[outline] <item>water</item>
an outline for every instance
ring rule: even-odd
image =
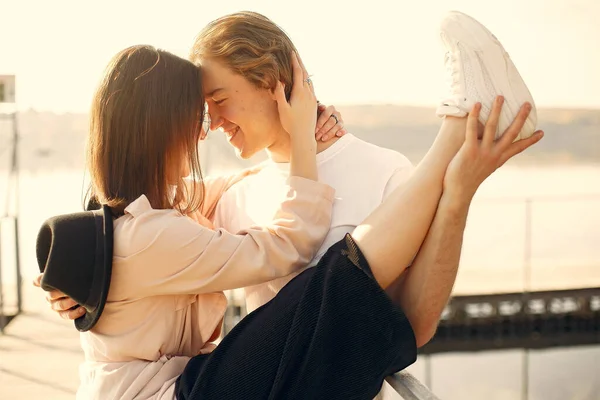
[[[600,286],[600,170],[600,166],[525,167],[507,166],[495,173],[481,188],[472,206],[465,235],[464,247],[456,293],[487,293],[531,289]],[[467,354],[447,354],[421,358],[410,369],[421,381],[430,383],[434,392],[443,399],[519,399],[522,385],[523,351],[508,350]],[[81,210],[83,183],[83,173],[80,169],[21,172],[20,181],[20,230],[22,271],[26,285],[37,274],[38,268],[35,259],[35,239],[40,225],[47,218],[53,215]],[[530,399],[600,399],[600,345],[575,348],[531,351],[529,358],[529,375]],[[13,262],[14,258],[12,228],[6,224],[2,230],[2,276],[4,284],[14,284]],[[6,171],[0,174],[0,214],[4,214],[6,195]],[[531,279],[526,282],[525,265],[531,265]],[[531,199],[528,207],[526,198]]]
[[[419,358],[417,362],[407,369],[422,382],[428,383],[435,394],[444,400],[478,400],[482,399],[495,400],[522,399],[523,370],[524,364],[524,350],[505,350],[501,351],[488,351],[477,353],[451,353]],[[529,367],[528,372],[529,400],[600,400],[600,346],[588,346],[529,351],[528,360]],[[429,366],[431,380],[427,379],[427,370]]]

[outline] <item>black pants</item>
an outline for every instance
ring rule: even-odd
[[[416,345],[414,335],[408,320],[373,279],[369,266],[351,237],[347,235],[344,239],[331,247],[316,267],[308,269],[288,283],[273,300],[248,315],[229,333],[212,353],[192,358],[177,382],[176,393],[178,399],[371,399],[379,392],[385,377],[407,367],[416,360]]]

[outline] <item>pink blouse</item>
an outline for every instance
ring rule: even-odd
[[[305,266],[315,255],[330,227],[334,190],[325,184],[297,177],[289,177],[289,192],[270,225],[250,228],[234,234],[219,229],[213,230],[209,219],[221,194],[234,182],[240,179],[239,175],[207,180],[204,206],[198,215],[185,216],[175,210],[154,210],[144,195],[125,208],[125,215],[114,221],[114,255],[111,285],[106,306],[98,323],[91,331],[80,334],[86,360],[80,367],[81,384],[76,397],[84,399],[173,399],[175,382],[191,356],[213,351],[227,305],[223,290],[253,285],[287,275]]]

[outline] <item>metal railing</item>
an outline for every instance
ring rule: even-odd
[[[407,371],[401,371],[386,378],[386,380],[395,391],[405,400],[441,400],[415,377]]]
[[[420,354],[432,354],[448,352],[469,352],[486,350],[513,349],[542,349],[600,344],[600,287],[593,288],[490,295],[458,296],[452,298],[445,310],[434,338],[420,350]]]
[[[14,253],[16,258],[15,263],[17,281],[15,285],[16,287],[16,304],[12,304],[10,308],[8,308],[3,288],[2,271],[2,257],[0,257],[0,333],[4,333],[4,328],[18,315],[22,312],[22,293],[21,291],[22,283],[18,253],[18,217],[13,217],[5,216],[0,218],[0,248],[4,239],[2,233],[4,231],[3,227],[8,223],[12,222],[14,227],[15,247],[15,251]]]

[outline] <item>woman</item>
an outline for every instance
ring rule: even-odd
[[[251,285],[291,273],[309,260],[328,230],[333,190],[316,181],[314,128],[316,120],[316,103],[311,82],[293,56],[294,83],[289,105],[281,84],[274,89],[271,107],[276,107],[283,126],[292,138],[290,193],[270,226],[250,229],[237,235],[211,230],[205,218],[224,186],[222,179],[202,190],[183,184],[182,176],[200,177],[196,146],[201,132],[203,100],[198,69],[188,62],[144,45],[125,50],[114,58],[94,100],[89,160],[93,186],[99,201],[110,206],[118,217],[114,222],[115,255],[108,303],[96,327],[81,336],[86,359],[81,369],[82,385],[78,394],[81,398],[268,398],[373,398],[385,376],[414,363],[417,345],[408,319],[383,292],[405,269],[423,241],[429,227],[444,183],[470,196],[485,177],[497,167],[498,158],[486,163],[464,156],[465,130],[471,147],[477,140],[478,105],[467,118],[447,118],[433,146],[408,183],[397,191],[356,229],[355,233],[331,247],[318,266],[302,273],[286,286],[275,299],[245,318],[215,350],[214,342],[227,304],[221,290]],[[497,146],[507,149],[522,127],[528,112],[524,111]],[[485,134],[494,135],[501,106],[496,103]]]
[[[281,85],[272,94],[281,118],[281,123],[292,139],[293,165],[290,181],[290,192],[272,226],[250,230],[244,236],[212,231],[207,217],[219,195],[235,178],[208,179],[203,186],[185,184],[183,178],[190,176],[197,182],[201,177],[197,148],[201,133],[204,105],[200,70],[190,62],[148,46],[135,46],[118,53],[109,65],[93,101],[88,155],[93,191],[99,203],[109,205],[114,216],[114,260],[110,292],[102,317],[92,331],[83,333],[81,338],[86,360],[81,369],[82,382],[79,395],[84,398],[128,398],[130,393],[140,391],[135,396],[166,396],[172,399],[174,382],[188,357],[211,351],[218,335],[227,303],[222,290],[238,287],[248,282],[259,282],[290,273],[310,260],[329,227],[333,192],[331,188],[316,181],[316,155],[314,133],[318,106],[309,80],[304,78],[297,62],[296,87],[291,104],[286,103]],[[150,295],[156,284],[164,291]]]

